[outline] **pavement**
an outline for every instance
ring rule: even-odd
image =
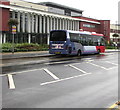
[[[28,58],[36,57],[40,57],[45,56],[43,57],[47,56],[51,56],[51,54],[49,54],[49,51],[34,51],[30,52],[22,52],[8,53],[1,53],[0,55],[0,59],[7,59],[5,60],[9,59],[22,58],[27,58],[30,57]],[[105,53],[112,52],[120,52],[120,48],[119,50],[117,49],[106,49]]]

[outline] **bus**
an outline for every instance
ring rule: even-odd
[[[49,52],[50,54],[63,55],[77,55],[79,56],[83,54],[93,54],[98,53],[105,52],[105,42],[103,34],[98,34],[94,32],[80,31],[63,30],[52,30],[51,32],[50,30],[49,48]]]

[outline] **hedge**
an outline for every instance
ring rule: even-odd
[[[37,44],[29,43],[31,44],[27,43],[20,43],[18,44],[14,44],[14,51],[16,52],[20,52],[24,51],[22,52],[27,51],[47,51],[49,46],[46,44]],[[5,43],[3,44],[2,45],[2,52],[11,52],[12,50],[12,44],[10,43]]]

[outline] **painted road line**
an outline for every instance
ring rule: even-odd
[[[108,63],[118,66],[118,64],[110,62],[111,61],[105,61]]]
[[[9,74],[12,75],[16,74],[20,74],[24,73],[29,72],[40,70],[43,70],[43,68],[39,68],[41,69],[35,69],[26,71],[16,72],[5,74],[0,75],[0,77],[5,76]]]
[[[49,65],[52,64],[59,64],[69,62],[71,61],[63,61],[61,62],[57,62],[45,63],[43,63]]]
[[[81,58],[84,60],[89,60],[93,58],[91,58]]]
[[[70,63],[73,65],[77,65],[82,63]],[[65,66],[69,66],[68,63],[67,65],[63,65]]]
[[[81,72],[87,74],[85,73],[88,73],[83,70],[76,67],[72,65],[67,65]]]
[[[93,62],[95,60],[84,60],[88,62]]]
[[[6,75],[8,76],[9,88],[10,89],[15,89],[15,86],[13,78],[11,74]]]
[[[88,63],[94,66],[107,70],[110,70],[102,66],[89,62],[85,62]]]
[[[39,84],[42,86],[55,83],[67,80],[70,80],[71,79],[80,77],[92,74],[93,73],[87,73],[85,74],[79,75],[71,77],[66,78],[53,81],[43,83]]]
[[[53,74],[53,73],[48,70],[49,69],[44,68],[43,70],[51,76],[56,80],[60,79],[59,78]]]
[[[117,66],[112,67],[107,69],[109,70],[114,69],[119,67]]]

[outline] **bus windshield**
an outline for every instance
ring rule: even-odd
[[[50,36],[50,41],[66,41],[66,36],[67,38],[66,33],[65,31],[64,31],[51,31]]]

